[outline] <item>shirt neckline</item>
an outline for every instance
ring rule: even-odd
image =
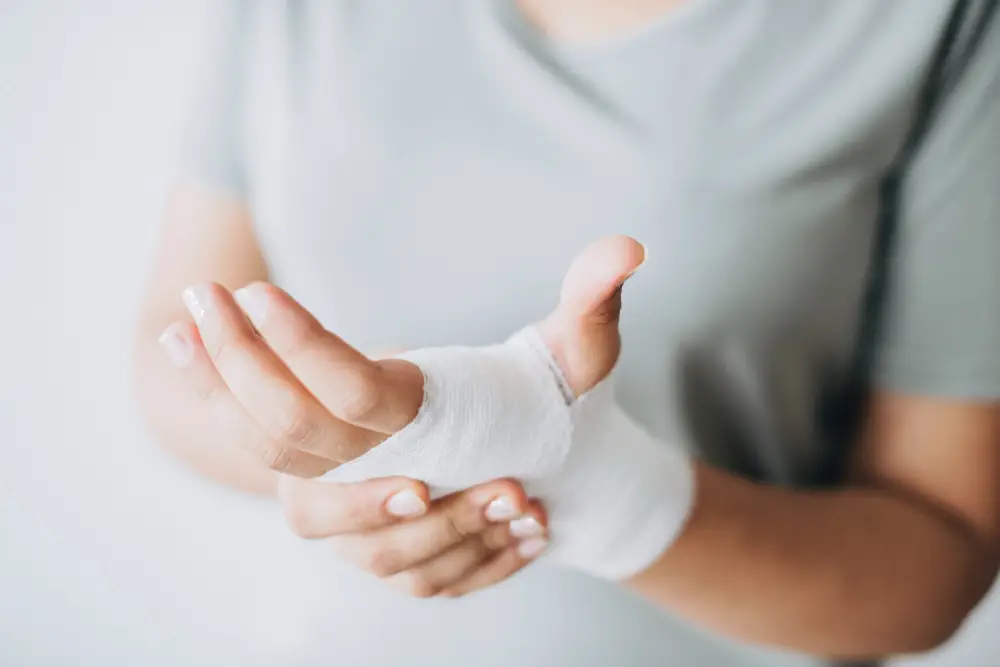
[[[586,58],[608,56],[620,51],[627,50],[657,38],[662,38],[665,33],[685,28],[691,23],[705,16],[718,0],[686,0],[682,5],[667,11],[664,15],[637,27],[628,29],[607,37],[591,39],[555,39],[548,36],[528,19],[517,5],[517,0],[488,0],[497,19],[520,38],[534,44],[542,46],[547,50],[564,56]]]

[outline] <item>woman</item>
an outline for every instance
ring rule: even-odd
[[[989,26],[981,3],[659,0],[564,2],[560,0],[238,4],[199,104],[142,310],[138,368],[144,410],[168,448],[227,485],[278,495],[298,534],[331,538],[345,556],[413,594],[459,596],[483,588],[497,592],[424,609],[436,647],[449,647],[454,664],[484,664],[483,656],[460,642],[487,616],[512,653],[493,663],[607,664],[598,647],[610,646],[617,664],[712,663],[813,664],[927,650],[949,638],[992,583],[1000,545],[1000,119],[1000,25]],[[451,345],[484,346],[541,319],[537,332],[576,397],[598,388],[616,363],[617,403],[657,440],[667,498],[632,499],[592,528],[601,549],[641,550],[627,526],[677,513],[627,568],[577,550],[568,560],[617,581],[682,619],[734,641],[726,644],[675,626],[606,585],[531,566],[505,588],[489,588],[561,543],[553,503],[597,515],[632,489],[630,478],[593,484],[571,504],[503,478],[433,500],[418,474],[341,485],[310,480],[370,451],[405,428],[423,406],[426,367],[400,358],[378,361],[356,352]],[[972,33],[982,37],[955,85],[926,87],[940,45]],[[595,443],[594,469],[630,465],[646,454],[615,454],[616,437]],[[579,616],[576,624],[555,624],[542,601]],[[565,279],[560,305],[547,315],[567,265],[587,245]],[[867,387],[862,409],[850,410],[854,386]],[[927,115],[926,90],[948,93]],[[749,643],[793,651],[760,654]],[[193,323],[176,298],[184,288]],[[897,198],[893,176],[906,168]]]

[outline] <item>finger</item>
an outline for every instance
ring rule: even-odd
[[[490,527],[480,534],[471,537],[441,554],[419,564],[412,568],[391,576],[386,581],[396,589],[415,597],[431,597],[442,591],[452,584],[469,576],[476,569],[491,561],[500,551],[516,541],[506,524],[499,524]]]
[[[447,597],[458,597],[496,584],[511,576],[542,554],[548,546],[547,516],[539,501],[532,499],[523,517],[505,526],[507,538],[502,544],[504,548],[478,567],[470,569],[466,574],[437,589],[437,594]]]
[[[295,451],[309,452],[337,462],[343,462],[356,458],[380,442],[383,436],[336,419],[302,385],[253,329],[229,292],[218,284],[193,286],[184,292],[184,299],[197,324],[204,344],[218,372],[233,395],[262,428],[269,440],[275,443],[273,468],[285,472],[290,458]]]
[[[324,538],[342,534],[371,530],[425,514],[430,504],[429,494],[425,485],[417,481],[400,477],[392,477],[347,484],[333,484],[285,477],[279,480],[278,496],[287,522],[296,535],[309,539]]]
[[[449,585],[440,590],[438,594],[443,597],[460,597],[497,584],[514,575],[544,552],[547,547],[547,542],[543,537],[538,540],[522,543],[508,547],[482,566],[474,570],[464,578]],[[522,544],[528,545],[531,551],[522,553]]]
[[[592,319],[595,324],[603,324],[617,317],[617,313],[608,311],[617,291],[625,281],[645,260],[645,249],[637,240],[626,236],[614,236],[601,239],[589,245],[574,260],[564,279],[560,299],[559,309],[568,317]]]
[[[494,523],[505,523],[521,515],[529,505],[523,489],[513,480],[501,480],[480,485],[437,501],[426,515],[413,520],[366,533],[340,536],[333,540],[334,547],[342,556],[381,577],[387,577],[411,568],[446,551],[485,530]]]
[[[489,561],[480,567],[475,569],[467,576],[441,589],[438,593],[441,597],[456,598],[493,586],[511,577],[533,561],[547,549],[547,540],[539,539],[531,542],[511,546],[496,555]],[[530,551],[522,551],[524,544],[530,547]]]
[[[509,523],[499,523],[489,527],[447,551],[388,579],[390,584],[412,596],[426,597],[438,594],[472,577],[475,571],[488,565],[488,573],[482,580],[482,585],[492,584],[515,571],[491,564],[502,551],[521,542],[536,541],[547,538],[547,520],[544,510],[537,500],[532,500],[522,515]]]
[[[423,376],[417,366],[398,359],[372,361],[334,334],[326,330],[319,321],[285,292],[268,283],[254,283],[237,291],[236,296],[252,321],[271,347],[287,366],[331,413],[347,422],[386,434],[395,433],[407,425],[415,416],[423,400]]]
[[[209,357],[195,324],[190,321],[174,322],[164,331],[159,340],[171,361],[183,372],[184,378],[203,407],[201,411],[222,432],[247,449],[265,465],[273,468],[277,461],[282,460],[284,472],[305,477],[313,477],[323,474],[336,466],[335,462],[304,452],[292,451],[281,457],[276,450],[276,443],[269,440],[259,426],[232,394]]]
[[[555,357],[571,388],[578,396],[590,389],[610,372],[617,360],[620,349],[618,323],[621,306],[621,286],[645,260],[645,248],[635,240],[626,236],[615,236],[602,239],[590,245],[575,258],[564,280],[559,305],[548,318],[538,325],[539,333]]]
[[[512,537],[518,540],[526,540],[541,537],[546,537],[548,533],[548,517],[539,499],[530,499],[523,513],[508,524],[507,528]]]

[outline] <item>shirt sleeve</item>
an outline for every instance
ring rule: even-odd
[[[213,15],[203,51],[204,56],[196,73],[191,105],[181,135],[178,160],[178,170],[182,176],[215,188],[242,199],[247,196],[247,183],[243,148],[241,144],[245,71],[246,11],[240,0],[223,3]]]
[[[987,400],[1000,399],[1000,20],[994,20],[957,87],[943,106],[905,182],[899,232],[895,240],[893,270],[872,381],[882,388],[909,393]]]

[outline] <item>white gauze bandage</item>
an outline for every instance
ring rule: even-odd
[[[458,347],[419,349],[398,356],[420,366],[425,378],[424,401],[414,421],[374,449],[322,477],[324,481],[349,482],[399,474],[426,482],[435,497],[497,478],[510,477],[523,481],[529,494],[541,498],[547,509],[552,542],[545,559],[605,578],[622,579],[643,569],[670,545],[681,530],[694,500],[692,463],[681,450],[658,443],[619,408],[609,379],[575,401],[554,359],[532,326],[499,345],[478,348]]]

